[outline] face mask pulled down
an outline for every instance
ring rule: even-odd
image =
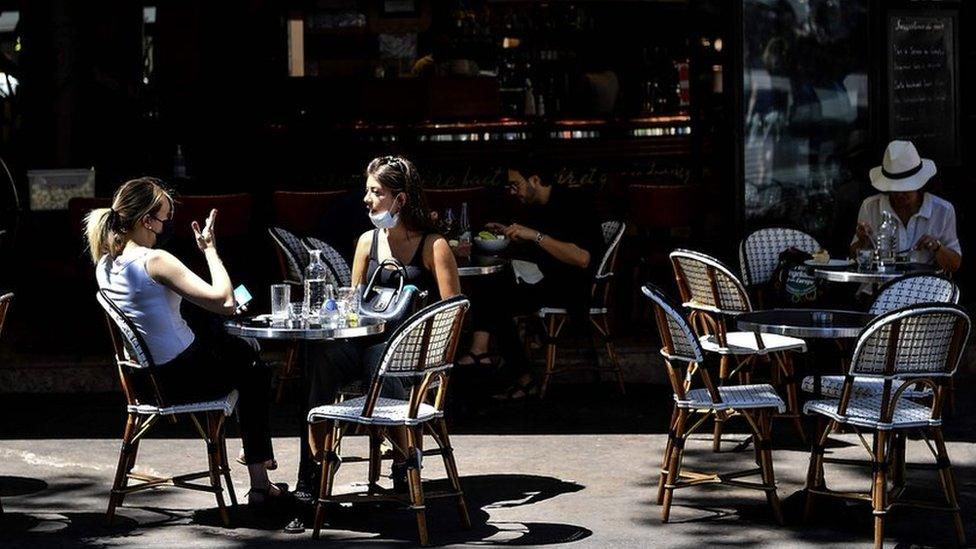
[[[369,218],[374,226],[379,229],[391,229],[397,225],[400,215],[399,210],[396,214],[391,213],[392,208],[383,212],[371,213],[369,214]]]

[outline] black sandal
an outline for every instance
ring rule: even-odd
[[[517,382],[510,387],[505,392],[491,396],[493,399],[501,401],[516,401],[526,399],[539,393],[540,387],[535,379],[532,379],[526,383]]]
[[[485,353],[477,353],[466,352],[459,357],[454,361],[455,366],[464,368],[473,367],[482,367],[497,368],[500,362],[500,357],[496,354],[487,352]],[[460,359],[468,358],[469,357],[473,360],[469,363],[462,363]]]
[[[271,495],[271,487],[262,489],[252,488],[247,493],[248,503],[248,507],[263,507],[288,501],[291,495],[288,491],[288,483],[273,483],[272,485],[279,491],[278,495]]]

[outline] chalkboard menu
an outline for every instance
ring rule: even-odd
[[[959,152],[956,11],[893,11],[888,13],[888,130],[891,139],[904,139],[913,141],[923,157],[931,158],[942,164],[958,164],[960,160]]]

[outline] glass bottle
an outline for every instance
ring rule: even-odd
[[[459,235],[458,240],[463,243],[469,243],[471,240],[471,235],[469,219],[468,205],[465,201],[462,204],[458,230]]]
[[[897,244],[898,230],[893,217],[888,211],[882,211],[882,222],[878,229],[876,236],[877,261],[878,269],[883,271],[894,265]]]
[[[327,297],[328,291],[326,280],[326,267],[322,259],[321,250],[310,250],[310,261],[305,270],[304,285],[303,315],[307,318],[319,315],[323,304]]]

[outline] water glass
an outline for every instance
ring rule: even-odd
[[[828,311],[814,311],[812,314],[813,322],[818,325],[827,326],[831,325],[833,320],[833,313]]]
[[[359,296],[354,287],[340,287],[337,292],[337,297],[338,315],[341,322],[346,323],[355,315],[358,319],[359,303]]]
[[[290,285],[286,284],[273,284],[271,287],[270,299],[271,297],[271,318],[277,320],[282,320],[288,318],[289,314],[288,307],[290,303]]]
[[[874,258],[874,249],[859,249],[856,256],[857,268],[862,271],[867,271],[871,268]]]

